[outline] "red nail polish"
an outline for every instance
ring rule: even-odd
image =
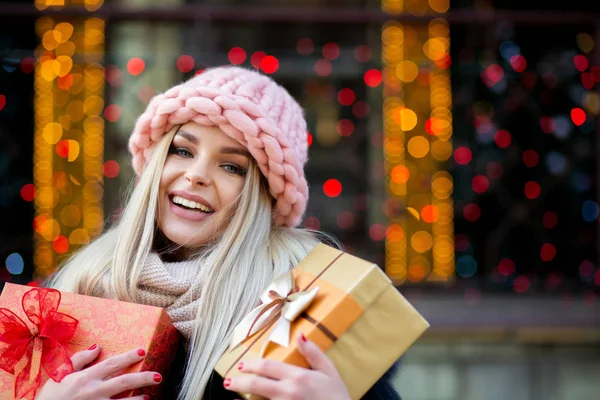
[[[87,349],[91,351],[96,349],[97,348],[97,344],[94,344]]]
[[[307,340],[307,339],[303,333],[301,333],[301,338],[305,343]]]
[[[232,379],[228,378],[224,380],[224,385],[225,387],[229,387],[231,382],[231,380]]]
[[[145,400],[150,400],[150,397],[148,395],[144,395],[143,398]]]
[[[243,366],[243,362],[240,362],[238,365],[238,370],[242,370]]]
[[[161,374],[157,373],[155,373],[153,377],[154,381],[158,383],[160,383],[162,381],[162,377]]]
[[[145,350],[141,349],[140,348],[137,352],[137,354],[141,357],[145,356],[146,354]]]

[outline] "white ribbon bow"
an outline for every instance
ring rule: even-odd
[[[273,281],[260,297],[262,304],[251,311],[234,329],[230,346],[231,351],[250,336],[266,327],[279,317],[279,320],[263,344],[260,355],[262,357],[269,342],[273,342],[285,347],[289,347],[291,323],[311,305],[320,287],[300,292],[295,282],[293,272],[288,273],[283,274]]]

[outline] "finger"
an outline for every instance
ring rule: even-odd
[[[103,385],[101,392],[109,397],[111,397],[117,394],[144,387],[157,385],[162,382],[162,378],[161,374],[155,372],[145,371],[144,372],[130,373],[125,374],[106,380]]]
[[[87,369],[87,373],[99,379],[103,379],[127,367],[140,361],[145,357],[146,353],[144,349],[134,349],[121,354],[110,357]]]
[[[268,398],[274,398],[283,397],[286,392],[286,385],[278,381],[254,375],[241,375],[231,378],[226,378],[224,381],[224,387],[228,390],[240,393],[247,393]]]
[[[79,371],[92,362],[97,358],[100,352],[100,348],[95,344],[91,346],[86,350],[80,351],[76,353],[71,357],[71,361],[73,365],[74,371],[75,372]]]
[[[255,374],[269,379],[280,380],[290,378],[301,374],[305,369],[279,361],[266,359],[254,359],[240,362],[237,367],[241,372]]]
[[[330,377],[338,376],[337,370],[331,361],[319,347],[314,342],[307,340],[305,336],[300,332],[296,336],[299,351],[305,358],[312,369],[319,371]]]

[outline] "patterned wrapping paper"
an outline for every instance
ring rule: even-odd
[[[69,293],[61,292],[61,300],[57,311],[77,319],[79,322],[74,335],[65,345],[69,355],[88,348],[95,343],[102,349],[94,364],[112,356],[132,349],[143,348],[147,354],[141,362],[119,372],[115,376],[126,372],[157,371],[163,375],[163,383],[167,379],[170,366],[175,357],[180,340],[180,334],[172,324],[169,316],[162,308]],[[0,296],[0,307],[9,309],[24,321],[27,321],[21,302],[24,294],[33,288],[32,287],[7,283]],[[14,389],[15,377],[4,370],[0,370],[0,400],[14,399]],[[119,394],[113,398],[125,398],[146,393],[152,399],[160,399],[163,384],[144,388]],[[42,385],[49,377],[42,371]]]
[[[319,243],[293,270],[295,283],[301,293],[318,287],[317,295],[305,311],[290,323],[290,334],[291,339],[288,348],[275,343],[264,344],[277,325],[276,321],[248,337],[237,346],[231,346],[214,368],[222,377],[230,377],[241,374],[236,367],[238,362],[263,357],[305,367],[309,366],[298,351],[293,339],[299,331],[325,351],[336,367],[347,387],[352,399],[360,399],[369,389],[428,328],[429,324],[397,290],[377,265]],[[258,399],[258,397],[240,393],[245,399]]]

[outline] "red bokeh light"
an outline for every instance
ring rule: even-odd
[[[439,217],[439,211],[437,207],[433,205],[425,205],[421,211],[421,216],[423,221],[427,223],[434,223]]]
[[[513,260],[509,258],[504,258],[499,262],[498,269],[498,273],[503,276],[507,277],[512,275],[516,270],[516,268],[515,264]]]
[[[353,105],[352,109],[353,115],[357,118],[363,118],[367,117],[370,113],[370,108],[369,104],[363,101],[358,101]]]
[[[574,62],[575,67],[578,71],[583,72],[588,68],[589,64],[588,60],[585,56],[580,54],[581,55],[576,55],[573,60]]]
[[[145,64],[144,60],[138,57],[134,57],[129,60],[127,64],[127,70],[131,75],[136,76],[140,74],[144,71],[145,65]]]
[[[342,191],[342,186],[341,182],[336,179],[329,179],[324,183],[323,188],[325,194],[329,197],[336,197],[340,195]]]
[[[586,114],[584,110],[580,108],[573,108],[571,111],[571,118],[574,124],[578,126],[581,126],[586,120]]]
[[[522,72],[526,69],[527,63],[526,58],[521,55],[515,55],[510,58],[510,63],[513,69],[517,72]]]
[[[581,74],[580,79],[583,86],[588,90],[593,88],[595,84],[595,80],[594,76],[590,73],[589,72],[585,72]]]
[[[527,150],[523,152],[522,158],[525,165],[530,168],[534,167],[538,164],[539,160],[539,156],[537,152],[533,150]]]
[[[279,67],[279,62],[277,58],[273,56],[269,55],[268,55],[264,57],[263,58],[260,63],[260,69],[267,74],[271,74],[275,73],[278,69]]]
[[[313,137],[311,133],[309,132],[307,132],[307,141],[309,148],[312,145],[313,141]]]
[[[61,254],[63,254],[67,252],[69,248],[69,244],[68,239],[64,236],[60,235],[62,236],[59,236],[54,240],[52,245],[55,252]]]
[[[372,87],[376,87],[380,85],[382,81],[382,74],[380,70],[374,69],[369,69],[371,70],[367,70],[364,74],[364,81],[367,86]]]
[[[115,104],[111,104],[106,107],[104,111],[104,115],[107,120],[111,122],[115,122],[118,121],[121,116],[122,112],[120,107]]]
[[[322,76],[327,76],[330,74],[332,70],[332,66],[331,62],[325,59],[321,59],[316,61],[315,66],[315,71],[317,75]]]
[[[360,45],[355,48],[354,55],[355,58],[358,62],[365,63],[371,60],[372,55],[372,51],[368,45]]]
[[[351,228],[354,224],[354,214],[348,211],[343,211],[338,214],[337,219],[337,224],[340,228],[344,229],[348,229]]]
[[[481,194],[485,192],[489,189],[489,181],[485,176],[481,175],[476,175],[472,180],[472,187],[473,191],[479,194]]]
[[[548,134],[552,133],[555,129],[556,125],[554,118],[549,116],[545,116],[540,119],[540,125],[542,130],[547,134]]]
[[[338,93],[337,98],[339,103],[344,106],[349,106],[353,104],[355,102],[356,98],[354,91],[348,88],[342,88]]]
[[[540,252],[540,256],[543,261],[549,261],[553,260],[556,255],[556,250],[555,246],[549,243],[544,243],[546,244],[543,244]]]
[[[21,188],[20,193],[21,197],[26,201],[29,202],[33,201],[35,197],[36,189],[35,191],[35,186],[32,184],[26,184]]]
[[[250,61],[253,67],[257,69],[261,68],[261,63],[262,59],[266,56],[266,53],[262,51],[257,51],[251,55]]]
[[[314,50],[314,45],[313,41],[309,38],[302,38],[298,40],[296,47],[298,53],[305,56],[311,54]]]
[[[69,154],[69,141],[67,140],[60,140],[55,147],[56,154],[63,158],[67,158]]]
[[[349,136],[354,132],[354,128],[355,128],[354,124],[351,120],[347,119],[343,119],[343,120],[338,121],[336,125],[336,129],[339,135],[344,136]]]
[[[557,224],[558,222],[558,218],[557,214],[551,211],[545,211],[542,218],[542,223],[545,229],[550,229],[554,228]]]
[[[103,165],[103,174],[108,178],[114,178],[118,175],[120,170],[120,166],[118,162],[113,160],[107,160]]]
[[[0,94],[0,111],[5,107],[6,103],[6,99],[5,95]]]
[[[113,87],[119,87],[123,83],[125,76],[124,72],[119,68],[115,65],[108,65],[105,69],[105,76],[108,83]]]
[[[186,73],[194,69],[195,63],[195,61],[193,57],[189,55],[186,54],[179,56],[176,62],[176,66],[180,72]]]
[[[324,45],[323,44],[322,53],[324,58],[328,60],[334,60],[338,58],[340,54],[340,47],[335,43],[331,42]]]
[[[496,143],[497,146],[501,148],[505,148],[509,146],[511,144],[512,138],[511,134],[508,132],[504,130],[500,130],[496,132],[494,139]]]
[[[520,275],[515,278],[515,279],[513,283],[514,291],[518,293],[526,293],[530,286],[530,280],[526,276]]]
[[[243,48],[237,47],[233,47],[235,48],[230,49],[228,53],[228,59],[231,64],[235,65],[239,65],[243,64],[247,57],[246,52]]]
[[[531,200],[531,199],[535,199],[539,196],[541,192],[541,188],[539,184],[537,182],[531,181],[525,184],[524,192],[526,197]]]
[[[386,227],[382,224],[377,223],[372,225],[369,229],[369,235],[373,241],[380,241],[386,238]]]
[[[486,172],[489,178],[492,179],[498,179],[502,176],[503,172],[503,167],[501,163],[496,161],[490,161],[486,166]]]
[[[454,152],[454,158],[456,162],[457,163],[461,165],[465,165],[469,163],[472,159],[472,153],[470,149],[466,147],[462,146],[464,147],[458,147]]]
[[[463,215],[465,219],[471,222],[475,222],[476,221],[480,218],[481,214],[481,212],[480,207],[476,204],[472,203],[466,205],[463,210]]]
[[[57,78],[57,84],[60,89],[64,91],[68,91],[70,89],[74,82],[74,78],[72,74],[67,74],[67,75],[60,77]]]
[[[34,70],[36,61],[33,57],[26,57],[21,61],[20,66],[23,73],[28,74],[32,72]]]
[[[454,241],[455,250],[458,251],[465,251],[469,248],[470,244],[470,240],[469,239],[466,235],[462,234],[459,234],[455,236]]]

